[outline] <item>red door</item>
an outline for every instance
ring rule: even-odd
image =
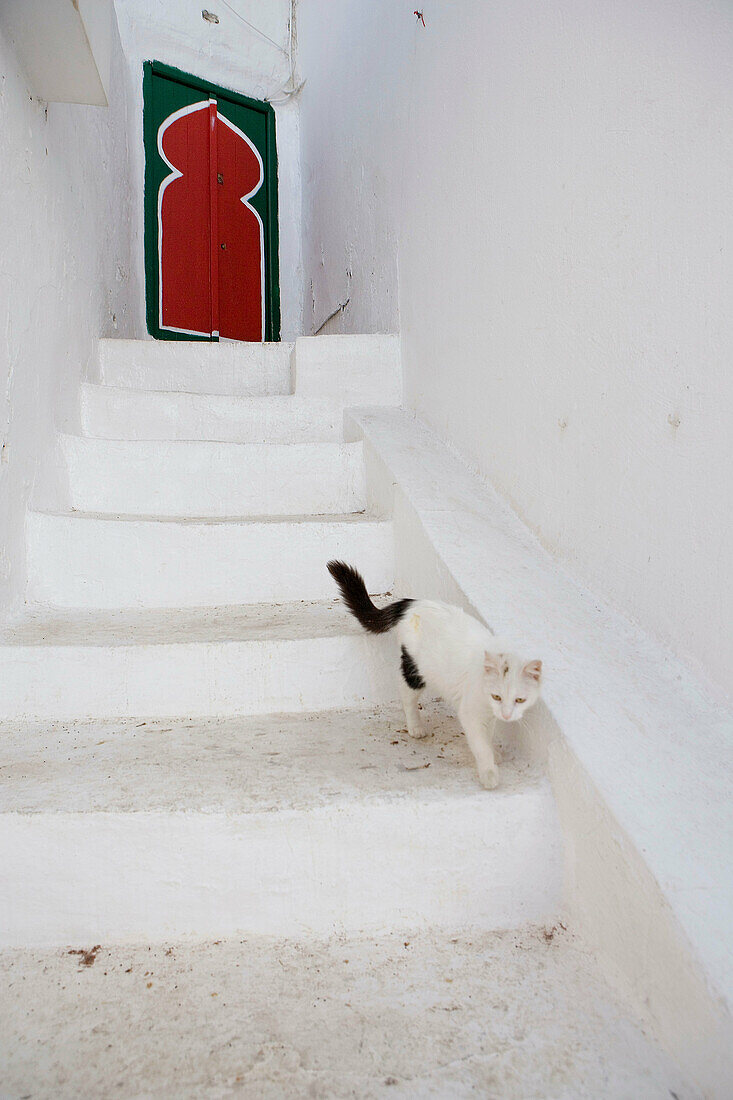
[[[160,328],[192,335],[218,335],[239,340],[260,341],[264,339],[264,227],[260,216],[250,203],[264,182],[263,160],[252,142],[219,110],[215,99],[196,103],[171,113],[160,125],[158,139],[160,153],[172,171],[159,187],[159,260]]]
[[[176,72],[153,63],[146,88],[146,279],[149,329],[154,336],[171,339],[224,337],[252,342],[279,338],[276,238],[274,131],[270,106],[212,93],[202,81],[184,82]]]

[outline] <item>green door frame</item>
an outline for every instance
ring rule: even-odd
[[[200,337],[160,330],[158,326],[158,192],[153,173],[159,159],[157,144],[157,121],[148,105],[152,103],[152,82],[154,74],[177,82],[212,97],[237,104],[265,115],[266,147],[263,158],[265,170],[269,216],[264,227],[265,251],[265,340],[280,341],[280,314],[277,167],[275,113],[271,104],[253,99],[209,82],[157,61],[145,61],[143,67],[143,134],[145,157],[144,230],[146,314],[148,332],[157,339],[217,341],[218,337]]]

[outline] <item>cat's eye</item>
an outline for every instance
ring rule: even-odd
[[[515,704],[522,704],[526,702],[526,698],[516,698],[515,700]]]
[[[497,694],[492,694],[492,699],[496,701],[501,701],[501,696]]]

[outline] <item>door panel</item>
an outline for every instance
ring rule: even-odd
[[[261,157],[252,141],[223,114],[229,106],[223,103],[219,109],[219,126],[217,132],[218,180],[217,184],[219,253],[218,272],[220,336],[243,340],[263,340],[265,329],[264,225],[260,214],[251,203],[264,184],[264,168]]]
[[[212,330],[211,285],[210,173],[209,158],[209,101],[205,100],[174,112],[160,124],[158,135],[158,151],[172,171],[160,184],[158,195],[158,232],[159,324],[161,328],[188,334],[210,336]]]
[[[241,97],[155,62],[146,63],[144,77],[146,294],[148,329],[153,336],[164,339],[217,339],[219,335],[239,340],[279,340],[279,300],[277,238],[277,172],[275,152],[274,114],[270,106]]]

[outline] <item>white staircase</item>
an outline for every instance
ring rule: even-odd
[[[360,566],[375,594],[390,595],[396,581],[392,521],[370,513],[362,443],[344,440],[344,410],[350,406],[400,403],[399,359],[395,337],[314,338],[268,346],[102,341],[99,379],[82,386],[80,434],[61,437],[69,494],[54,510],[28,512],[27,607],[0,635],[2,786],[0,790],[0,946],[11,950],[231,938],[228,959],[274,957],[271,935],[310,945],[334,937],[392,936],[431,944],[435,961],[463,936],[559,920],[563,877],[561,835],[550,784],[520,738],[507,751],[499,790],[483,791],[458,724],[437,704],[425,709],[434,737],[419,743],[407,737],[397,699],[398,654],[391,639],[366,636],[340,606],[325,565],[334,556]],[[449,1068],[440,1074],[440,1095],[467,1095],[491,1083]],[[190,1094],[152,1071],[129,1094]],[[62,1096],[92,1087],[72,1075],[50,1091]],[[532,940],[538,975],[553,934]],[[491,1007],[482,979],[465,995]],[[287,1069],[277,1096],[301,1089]],[[559,1064],[565,1056],[561,1037],[546,1058]],[[19,1015],[7,1024],[8,1035],[28,1030]],[[581,1040],[592,1049],[599,1030]]]
[[[189,935],[382,929],[401,923],[503,927],[551,917],[557,909],[561,876],[559,835],[549,784],[526,760],[507,767],[502,791],[492,799],[481,789],[457,726],[444,714],[429,745],[416,746],[405,735],[397,698],[398,657],[392,640],[367,636],[339,604],[325,563],[334,556],[358,563],[376,594],[392,591],[395,576],[392,522],[368,514],[362,443],[343,441],[344,409],[349,405],[399,400],[399,365],[394,337],[303,339],[294,347],[102,341],[99,381],[83,385],[81,434],[60,437],[70,494],[63,507],[27,516],[28,581],[26,614],[5,631],[0,649],[5,735],[2,847],[6,878],[0,936],[6,945],[56,944],[89,937],[114,942]]]

